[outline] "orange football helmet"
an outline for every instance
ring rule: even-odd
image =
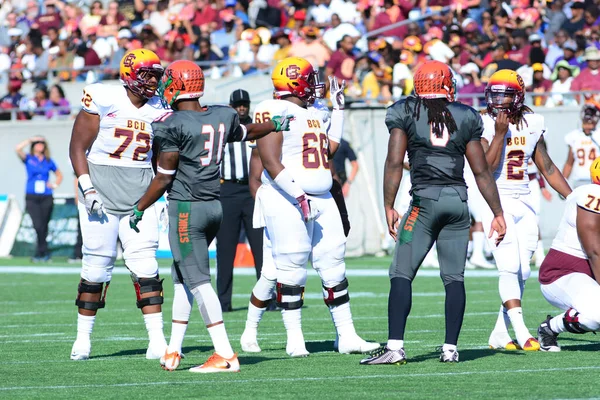
[[[158,92],[165,105],[172,106],[177,100],[192,99],[197,99],[203,96],[204,92],[205,80],[202,69],[198,65],[191,61],[185,60],[180,60],[172,63],[166,69],[159,86]]]
[[[164,73],[164,69],[158,56],[152,51],[145,49],[137,49],[129,51],[125,54],[120,63],[120,78],[123,84],[137,96],[148,99],[153,97],[158,87],[158,83]]]
[[[525,86],[522,77],[514,71],[505,69],[494,73],[489,79],[485,92],[488,113],[495,117],[499,111],[505,111],[509,116],[515,114],[523,106],[525,97]]]
[[[317,71],[313,67],[307,60],[297,57],[288,57],[277,64],[274,69],[271,76],[275,92],[275,96],[279,98],[287,96],[294,96],[299,98],[311,105],[316,98],[322,98],[324,94],[325,85],[320,83]]]
[[[414,78],[414,89],[417,96],[426,99],[445,98],[452,103],[455,99],[455,81],[451,70],[448,65],[438,61],[427,61],[420,66],[415,73]]]

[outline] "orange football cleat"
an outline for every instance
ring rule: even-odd
[[[168,350],[167,350],[160,360],[160,364],[163,369],[168,371],[172,371],[176,370],[180,363],[181,357],[181,355],[176,351],[169,353]]]
[[[537,339],[536,339],[532,337],[530,338],[529,338],[523,347],[523,350],[526,351],[539,351],[541,346],[540,345]]]
[[[216,353],[214,353],[205,363],[199,366],[195,367],[189,369],[190,372],[201,373],[233,372],[240,372],[240,366],[236,353],[230,359],[226,359]]]

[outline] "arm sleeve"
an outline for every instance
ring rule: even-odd
[[[152,127],[154,134],[154,140],[157,144],[161,152],[179,152],[179,136],[177,133],[176,129],[171,126],[171,124],[166,124],[162,122],[152,122]]]
[[[91,114],[100,114],[100,107],[98,106],[98,102],[100,94],[99,95],[98,85],[95,84],[86,86],[83,90],[83,95],[81,101],[81,105],[83,110]]]

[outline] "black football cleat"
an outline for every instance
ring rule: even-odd
[[[540,345],[540,350],[548,352],[560,352],[561,350],[557,340],[558,335],[550,328],[550,321],[553,317],[547,314],[547,319],[543,322],[542,322],[538,328],[538,338]]]
[[[459,361],[459,354],[457,350],[449,350],[443,351],[445,350],[441,349],[440,358],[440,362],[445,363],[458,363]]]

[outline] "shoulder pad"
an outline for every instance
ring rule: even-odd
[[[588,211],[595,213],[600,214],[600,185],[593,184],[589,184],[580,187],[576,189],[576,201],[578,206]]]
[[[166,112],[154,120],[153,122],[165,122],[168,118],[174,114],[175,113],[171,110]]]

